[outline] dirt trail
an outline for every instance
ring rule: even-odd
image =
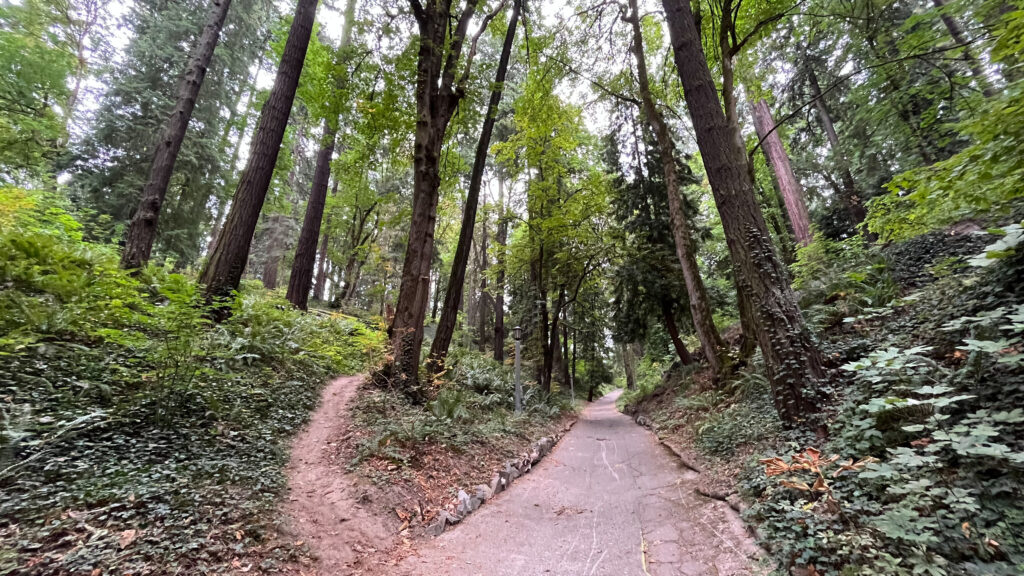
[[[421,542],[418,551],[396,567],[390,567],[379,574],[414,576],[513,576],[553,575],[732,576],[759,574],[756,564],[757,548],[747,534],[739,518],[726,504],[696,495],[691,488],[696,475],[681,465],[652,434],[615,410],[616,392],[587,407],[577,425],[533,471],[437,539]]]
[[[346,408],[364,376],[350,376],[336,379],[329,384],[322,395],[322,402],[306,428],[295,438],[287,471],[290,484],[290,493],[284,509],[291,521],[289,527],[294,537],[307,543],[319,560],[314,574],[329,576],[350,574],[356,571],[361,559],[369,551],[391,541],[393,537],[384,520],[377,515],[371,507],[359,504],[363,493],[358,480],[345,472],[345,463],[338,456],[337,444],[348,431]]]

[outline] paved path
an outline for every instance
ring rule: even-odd
[[[593,575],[720,576],[755,574],[756,548],[733,511],[725,504],[696,495],[691,488],[695,474],[684,468],[651,434],[615,409],[616,392],[592,404],[549,456],[524,477],[453,529],[422,545],[417,553],[387,573],[404,575],[499,576],[589,576]]]

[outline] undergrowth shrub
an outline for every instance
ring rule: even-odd
[[[768,475],[753,466],[744,473],[740,488],[755,502],[747,514],[784,566],[812,566],[820,574],[861,574],[1010,575],[1024,571],[1024,509],[1017,494],[1024,483],[1024,373],[1024,307],[1005,299],[1017,289],[1002,268],[1020,265],[1012,258],[1003,258],[980,274],[964,273],[934,282],[907,306],[907,317],[946,318],[931,330],[945,334],[937,342],[955,341],[954,348],[885,345],[842,368],[852,377],[831,426],[831,440],[821,448],[822,461],[845,462],[850,466],[820,478],[808,477],[796,455],[791,458],[794,467],[778,456],[766,459]],[[948,311],[936,309],[938,294],[952,294],[969,304],[951,307],[952,313],[972,312],[950,320]],[[889,331],[901,332],[903,319],[890,323]],[[800,453],[802,449],[791,445],[783,450]]]
[[[793,286],[800,298],[800,304],[811,323],[820,328],[829,327],[847,318],[883,308],[899,295],[899,287],[889,273],[886,259],[874,248],[865,244],[862,238],[858,237],[837,241],[818,234],[811,243],[797,248],[797,260],[791,267],[794,278]]]
[[[723,409],[712,413],[697,426],[695,445],[703,453],[711,456],[727,458],[732,456],[738,448],[771,437],[780,431],[782,426],[773,402],[767,379],[755,372],[750,372],[735,381],[731,387],[736,391],[733,402]],[[713,396],[714,390],[703,395],[684,399],[685,406],[689,409],[698,411],[705,408],[694,401],[706,395]],[[712,409],[724,401],[724,393],[719,392],[718,397],[707,398],[707,409]]]
[[[322,384],[334,374],[359,371],[382,352],[382,334],[358,321],[339,317],[325,318],[291,311],[282,300],[246,291],[233,304],[234,317],[221,325],[210,326],[194,279],[151,266],[134,277],[118,269],[115,249],[82,241],[72,218],[41,195],[24,193],[14,209],[0,210],[0,291],[0,515],[0,574],[142,573],[157,574],[213,572],[225,568],[241,551],[262,541],[284,482],[285,444],[316,405]]]
[[[436,385],[433,397],[424,405],[413,404],[401,391],[373,388],[364,389],[356,402],[354,413],[359,434],[353,466],[374,459],[384,459],[399,468],[392,473],[403,474],[405,467],[420,464],[425,454],[438,446],[458,452],[489,446],[500,451],[509,439],[532,439],[538,429],[572,409],[568,397],[563,394],[545,394],[533,383],[524,383],[524,409],[521,416],[514,415],[514,382],[511,368],[473,351],[458,348],[448,357],[448,368]],[[377,473],[375,479],[384,482],[388,481],[389,475]]]

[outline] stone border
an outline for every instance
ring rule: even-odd
[[[529,451],[521,454],[519,458],[507,461],[501,470],[495,473],[489,485],[477,485],[472,490],[473,496],[461,488],[458,492],[456,498],[440,511],[435,522],[426,527],[424,534],[436,537],[441,535],[448,526],[452,526],[460,522],[486,502],[498,494],[508,489],[515,480],[529,472],[539,461],[549,454],[557,443],[573,426],[577,420],[573,419],[551,438],[543,437],[532,444]]]

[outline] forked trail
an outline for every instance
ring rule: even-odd
[[[375,573],[403,575],[502,576],[558,575],[721,576],[757,574],[757,548],[729,506],[693,493],[695,473],[683,467],[649,432],[615,410],[616,391],[586,408],[577,424],[535,469],[441,537],[424,541],[398,566],[378,566]],[[325,442],[327,437],[308,438],[323,419],[322,410],[335,411],[347,398],[348,389],[338,396],[329,396],[300,442],[292,465],[293,494],[299,498],[289,508],[305,515],[303,532],[312,534],[332,526],[333,532],[311,537],[311,544],[321,560],[320,574],[362,573],[349,567],[352,542],[388,538],[364,529],[347,533],[338,529],[337,516],[360,515],[360,510],[346,511],[343,507],[357,502],[342,486],[334,486],[340,470],[331,470],[304,459],[303,452]],[[368,518],[352,524],[366,527]]]

